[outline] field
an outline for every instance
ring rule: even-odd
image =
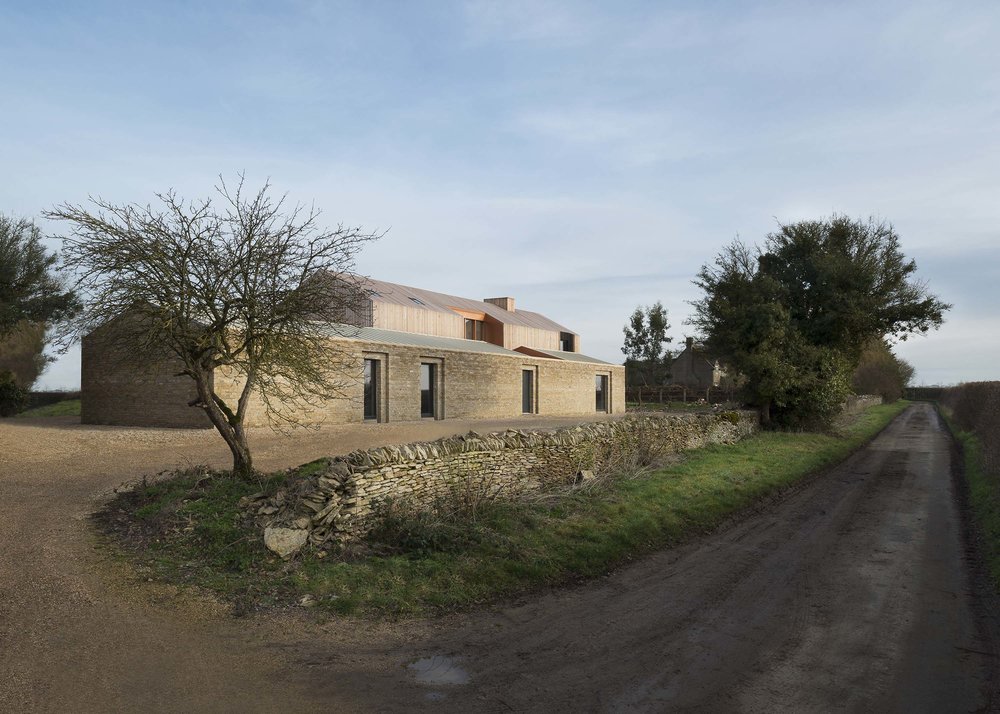
[[[81,399],[69,399],[28,409],[18,414],[16,418],[38,418],[68,416],[79,416],[81,411]]]

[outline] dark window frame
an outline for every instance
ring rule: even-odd
[[[465,340],[485,341],[485,321],[471,318],[464,318],[464,326]]]
[[[595,377],[595,411],[599,413],[609,413],[609,376],[605,374],[597,374]]]
[[[385,353],[364,351],[362,355],[362,422],[374,422],[381,423],[389,421],[388,396],[387,384],[389,365],[389,355]],[[369,376],[373,379],[367,384]]]
[[[380,422],[380,415],[381,397],[380,393],[381,385],[381,360],[376,358],[365,358],[364,359],[363,402],[363,420]]]
[[[420,417],[438,419],[438,387],[437,383],[440,364],[432,362],[420,362]],[[425,381],[428,386],[424,387]],[[425,374],[427,375],[427,379],[425,380]]]
[[[534,414],[538,412],[537,408],[536,385],[536,369],[525,366],[522,370],[522,414]]]

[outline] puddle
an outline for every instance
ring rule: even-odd
[[[440,655],[435,655],[430,657],[422,658],[408,665],[408,669],[418,683],[429,685],[463,685],[468,684],[470,678],[467,672],[459,666],[454,658]]]

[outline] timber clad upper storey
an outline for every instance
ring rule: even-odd
[[[581,354],[578,334],[535,312],[518,309],[510,296],[479,301],[370,279],[364,286],[363,300],[345,318],[346,324],[329,324],[330,355],[317,354],[316,359],[334,359],[345,380],[344,394],[308,408],[291,405],[300,420],[332,423],[413,421],[423,419],[493,419],[529,415],[563,416],[624,413],[624,368]],[[145,426],[209,426],[203,411],[186,406],[193,400],[193,382],[177,375],[176,365],[165,363],[134,369],[124,369],[92,334],[83,340],[83,422]],[[244,383],[236,371],[222,366],[213,373],[214,392],[229,403],[234,403]],[[247,426],[267,424],[263,401],[255,395],[246,418]]]
[[[580,337],[563,326],[536,312],[516,309],[514,297],[505,297],[476,300],[370,279],[363,286],[369,291],[366,309],[360,309],[359,326],[434,336],[485,341],[513,351],[519,347],[542,350],[580,352]]]

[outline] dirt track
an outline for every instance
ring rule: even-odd
[[[344,620],[314,626],[303,613],[235,621],[211,603],[125,577],[95,548],[85,517],[105,492],[127,477],[190,461],[225,463],[225,452],[211,433],[102,429],[73,425],[70,420],[0,423],[0,711],[767,711],[975,711],[998,706],[990,673],[1000,660],[972,593],[952,481],[949,442],[929,406],[912,407],[869,447],[771,509],[687,547],[661,553],[594,583],[481,613],[385,626]],[[468,424],[442,423],[368,431],[344,429],[289,439],[257,434],[261,467],[292,465],[329,452],[332,438],[345,450],[376,441],[437,435]],[[429,676],[468,678],[467,684],[421,684],[406,664],[432,655],[444,657]]]

